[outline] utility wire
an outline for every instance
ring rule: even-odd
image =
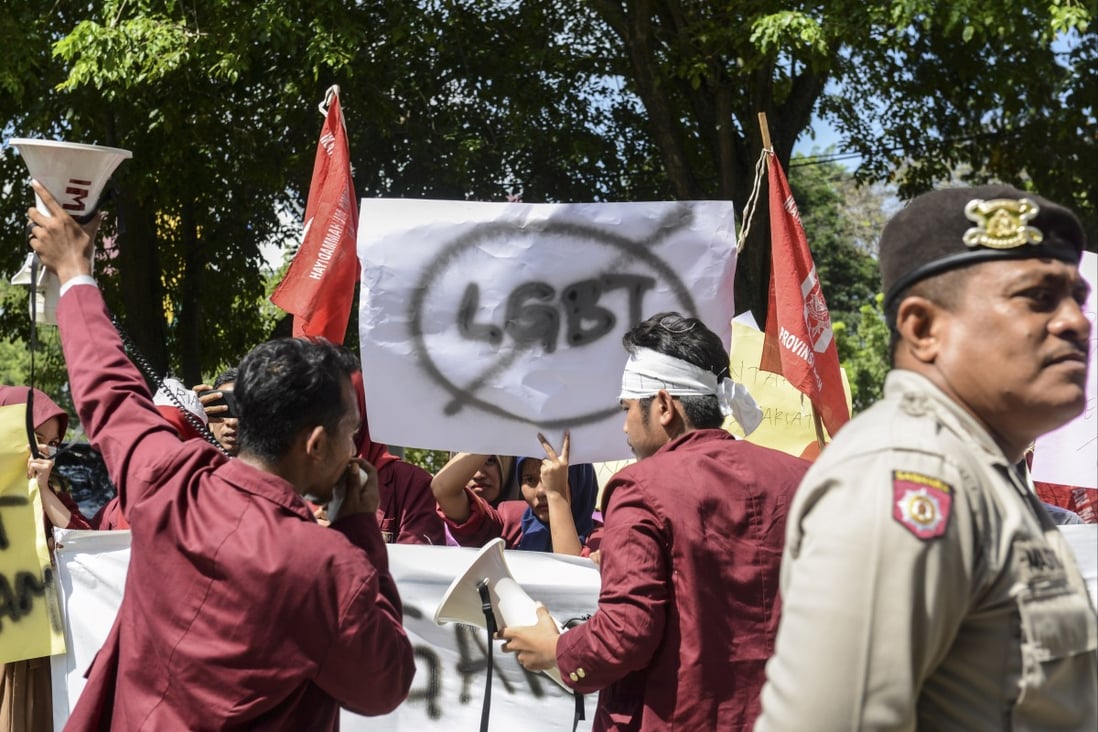
[[[809,156],[802,156],[790,161],[789,168],[826,164],[843,160],[866,157],[861,153],[857,152],[840,150],[835,152]],[[1019,135],[1024,131],[1024,126],[1013,131],[989,132],[977,133],[970,135],[943,138],[932,142],[938,146],[984,139],[1009,138]],[[882,149],[887,153],[907,151],[905,145]]]

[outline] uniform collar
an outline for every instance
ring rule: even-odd
[[[887,398],[900,400],[902,411],[916,416],[929,413],[934,414],[946,428],[952,432],[964,443],[977,448],[994,461],[1008,467],[1012,465],[985,427],[927,378],[912,371],[894,368],[886,377],[885,394]]]
[[[302,498],[288,481],[274,474],[260,470],[238,459],[231,459],[217,469],[216,474],[239,489],[276,504],[309,521],[315,521],[315,517]]]

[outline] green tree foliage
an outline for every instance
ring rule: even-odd
[[[575,11],[590,6],[614,33],[607,59],[646,110],[648,136],[657,151],[672,194],[680,198],[730,198],[741,208],[747,197],[760,140],[756,113],[766,112],[775,153],[786,166],[796,139],[808,130],[814,112],[844,132],[843,148],[861,152],[860,179],[880,181],[897,177],[904,198],[927,189],[964,164],[974,181],[994,177],[1016,184],[1034,180],[1046,196],[1078,204],[1094,231],[1098,140],[1094,135],[1098,49],[1093,22],[1096,7],[1071,0],[1032,0],[935,2],[927,0],[835,1],[826,3],[756,2],[684,3],[679,0],[575,0]],[[760,321],[765,307],[768,272],[765,210],[740,261],[736,294],[739,308],[751,307]],[[1059,51],[1072,37],[1076,42],[1069,53]]]
[[[886,218],[886,197],[883,189],[857,185],[849,172],[834,162],[814,165],[802,165],[803,159],[793,158],[791,163],[790,184],[833,321],[857,321],[862,305],[870,302],[881,284],[875,258],[877,238]]]
[[[67,375],[56,328],[38,325],[32,362],[32,351],[28,340],[9,334],[7,338],[0,339],[0,384],[19,386],[32,384],[54,398],[58,405],[73,413],[71,398],[67,389]],[[11,302],[18,311],[16,315],[29,324],[29,292],[27,287],[10,284],[8,277],[0,278],[0,302]]]
[[[408,462],[417,465],[433,475],[444,466],[449,459],[450,454],[446,451],[422,449],[418,448],[405,448],[404,459]]]
[[[882,311],[883,295],[878,293],[870,302],[860,307],[858,320],[835,323],[835,331],[840,360],[849,381],[852,399],[852,412],[857,413],[867,408],[882,397],[884,381],[890,368],[889,331]]]
[[[591,46],[557,44],[557,38],[590,36],[582,21],[524,5],[489,2],[433,3],[316,1],[309,3],[203,3],[58,0],[48,12],[27,0],[11,0],[4,9],[0,109],[8,135],[56,137],[128,148],[135,157],[121,166],[105,208],[113,214],[105,229],[112,246],[98,273],[108,301],[151,362],[192,382],[234,361],[269,332],[271,324],[254,305],[265,294],[261,243],[284,240],[299,224],[321,122],[316,107],[329,83],[341,83],[359,195],[497,199],[513,189],[528,200],[605,198],[625,178],[617,127],[637,128],[640,111],[602,103],[608,82],[583,69]],[[3,270],[13,272],[25,251],[21,236],[30,192],[18,183],[0,190],[0,229],[9,245],[0,259]],[[6,301],[0,324],[7,332],[27,334],[13,302]],[[5,181],[27,180],[19,158],[6,154],[0,162]]]

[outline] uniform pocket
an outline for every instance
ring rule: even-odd
[[[1078,705],[1078,694],[1087,680],[1078,678],[1078,670],[1091,664],[1081,656],[1093,652],[1098,646],[1098,622],[1083,588],[1070,580],[1067,570],[1057,553],[1045,543],[1035,541],[1016,544],[1016,569],[1019,580],[1016,597],[1022,634],[1021,642],[1022,672],[1013,716],[1016,721],[1039,718],[1042,712],[1065,705],[1069,708]]]

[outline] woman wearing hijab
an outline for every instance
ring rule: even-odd
[[[44,512],[45,535],[52,549],[52,527],[87,529],[91,527],[75,502],[60,486],[56,475],[51,482],[54,457],[68,426],[69,416],[42,391],[33,388],[32,420],[34,427],[34,437],[39,457],[32,454],[28,457],[27,477],[36,480]],[[0,664],[0,732],[39,732],[53,729],[50,666],[48,657],[43,657]],[[0,406],[27,403],[28,387],[0,386]]]
[[[537,436],[545,452],[545,458],[521,457],[516,460],[514,481],[524,500],[504,500],[494,507],[477,492],[459,484],[457,489],[438,483],[446,468],[441,471],[432,484],[441,514],[451,535],[462,546],[478,547],[497,537],[503,538],[508,549],[539,551],[585,556],[596,547],[587,544],[596,526],[592,516],[598,489],[594,468],[590,464],[568,465],[570,436],[566,433],[559,455],[541,433]]]

